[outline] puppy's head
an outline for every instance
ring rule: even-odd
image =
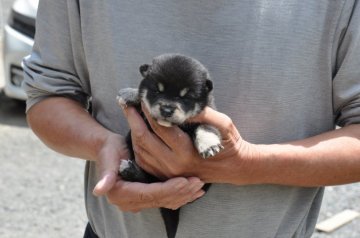
[[[206,68],[199,62],[192,58],[176,54],[165,54],[154,58],[151,65],[144,65],[140,66],[140,72],[143,78],[139,88],[140,96],[151,115],[158,123],[164,126],[180,125],[187,119],[196,115],[202,111],[209,103],[213,86]]]

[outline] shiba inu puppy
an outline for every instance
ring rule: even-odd
[[[135,106],[140,113],[142,101],[152,118],[161,126],[170,127],[174,125],[178,126],[187,133],[192,139],[195,147],[201,156],[205,159],[215,155],[223,148],[221,144],[221,136],[217,129],[210,125],[197,123],[186,123],[186,120],[197,115],[207,106],[215,108],[214,99],[212,95],[213,85],[208,70],[198,61],[190,57],[178,54],[164,54],[154,58],[151,65],[147,64],[141,65],[139,70],[143,78],[138,88],[129,88],[121,89],[117,96],[117,100],[120,106]],[[130,153],[130,159],[122,161],[119,169],[119,173],[123,180],[150,183],[160,180],[155,177],[147,173],[138,166],[135,161],[135,157],[132,148],[131,133],[130,131],[126,138]],[[161,212],[165,223],[167,234],[169,238],[175,237],[176,232],[179,219],[179,209],[174,211],[166,208],[161,208]]]

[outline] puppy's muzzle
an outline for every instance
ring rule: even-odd
[[[172,116],[173,115],[176,108],[175,106],[171,105],[162,105],[160,106],[160,110],[161,116],[165,117],[163,118],[168,118]]]

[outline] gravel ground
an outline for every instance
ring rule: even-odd
[[[26,125],[24,113],[24,104],[6,99],[1,94],[0,99],[0,203],[0,238],[17,238],[21,237],[34,238],[58,238],[81,237],[86,223],[86,215],[83,203],[83,174],[84,162],[80,160],[70,159],[51,151],[43,145]]]
[[[325,194],[321,211],[319,218],[319,222],[329,218],[336,214],[348,209],[360,212],[360,183],[353,184],[338,186],[326,187]],[[360,238],[360,218],[358,218],[329,234],[317,232],[313,235],[313,238]]]

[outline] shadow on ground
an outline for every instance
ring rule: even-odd
[[[26,120],[25,111],[25,102],[20,101],[11,99],[6,97],[3,92],[4,91],[0,90],[0,124],[13,126],[24,127],[28,127]]]

